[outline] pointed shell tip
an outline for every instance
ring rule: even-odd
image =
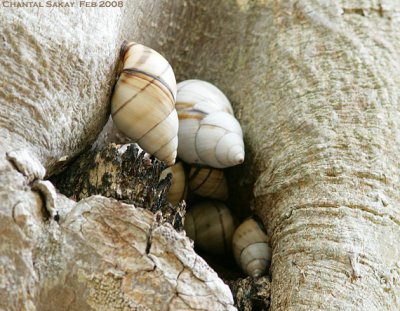
[[[236,163],[241,164],[244,162],[244,154],[237,154],[235,157]]]
[[[261,269],[258,269],[251,271],[251,276],[253,277],[257,277],[261,276],[263,271]]]

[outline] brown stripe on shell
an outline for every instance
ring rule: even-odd
[[[226,134],[232,133],[236,133],[231,131],[230,131],[220,125],[208,124],[207,123],[202,125],[206,127],[217,128],[221,129],[226,132]]]
[[[176,136],[173,136],[168,142],[163,145],[152,154],[155,154],[159,151],[165,146],[169,144]],[[165,120],[166,119],[164,119],[153,127],[140,138],[142,138],[149,132],[162,122]],[[170,112],[172,113],[175,111]],[[169,114],[167,117],[168,119]]]
[[[128,50],[133,46],[138,45],[138,43],[134,42],[129,42],[126,40],[124,40],[121,47],[120,52],[120,58],[122,62],[125,62],[126,55]]]
[[[128,74],[126,75],[134,76],[138,76],[138,74],[141,74],[152,78],[151,82],[156,81],[157,81],[163,85],[169,92],[173,100],[175,106],[175,100],[173,92],[169,87],[168,85],[161,77],[170,67],[169,63],[168,66],[163,70],[159,76],[156,76],[147,72],[132,68],[124,68],[122,72]]]
[[[223,111],[228,113],[232,115],[232,108],[230,107],[225,107],[222,109],[218,106],[220,105],[216,105],[214,100],[209,98],[210,97],[201,96],[200,94],[196,94],[198,100],[195,101],[197,102],[190,104],[192,103],[185,102],[178,102],[180,103],[181,103],[185,106],[183,108],[179,108],[180,109],[185,109],[191,107],[187,105],[189,105],[193,106],[196,104],[202,103],[203,102],[209,104],[211,103],[212,106],[216,106],[218,107],[216,111]],[[177,109],[178,109],[179,106],[177,106]],[[177,105],[178,105],[178,103],[177,101]],[[179,88],[178,90],[180,90]]]
[[[212,173],[212,169],[208,169],[208,172],[206,176],[202,181],[196,188],[192,189],[193,193],[194,192],[200,188],[205,184]]]
[[[194,167],[194,169],[195,169],[193,173],[190,173],[189,171],[189,181],[193,180],[199,173],[201,171],[202,167]]]
[[[202,100],[204,101],[194,102],[181,102],[183,101],[176,102],[176,109],[179,110],[191,110],[200,112],[204,114],[209,114],[209,112],[206,112],[202,110],[193,108],[191,108],[200,103],[206,102],[204,103],[207,103],[211,101],[209,100]]]
[[[134,42],[128,42],[126,45],[121,47],[120,54],[120,58],[123,63],[125,63],[128,57],[131,56],[129,52],[130,49],[134,46],[138,46],[142,47],[142,51],[141,49],[140,53],[145,54],[150,54],[154,51],[152,49],[144,45]]]
[[[225,228],[224,223],[223,216],[219,207],[217,204],[213,203],[212,205],[216,208],[219,216],[219,220],[222,230],[223,241],[225,250],[225,253],[228,253],[229,251],[229,246],[226,237]]]
[[[188,113],[184,113],[178,112],[178,118],[181,119],[193,119],[202,120],[204,117],[204,115],[192,114]]]
[[[133,64],[132,63],[132,67],[126,68],[124,69],[133,69],[139,65],[141,65],[145,64],[148,59],[149,59],[152,52],[151,50],[146,50],[141,52],[141,55],[137,61]]]
[[[200,110],[194,109],[190,109],[192,110],[177,111],[179,120],[180,119],[193,119],[202,120],[207,114],[204,112]]]
[[[187,109],[193,107],[195,104],[196,103],[182,102],[176,102],[176,109]]]
[[[174,104],[173,95],[172,98],[169,96],[172,95],[167,92],[163,89],[164,85],[165,84],[158,84],[156,79],[149,79],[147,75],[145,73],[141,73],[137,72],[131,73],[131,69],[124,69],[123,72],[124,73],[130,76],[134,76],[136,78],[142,79],[148,81],[148,83],[141,89],[136,93],[129,99],[119,107],[118,108],[113,114],[112,112],[112,117],[113,117],[122,109],[133,100],[136,96],[142,92],[152,84],[159,88],[163,93],[167,95],[171,102],[172,107],[174,107]],[[162,74],[165,72],[164,70]]]
[[[252,215],[250,218],[254,220],[262,231],[267,235],[267,233],[265,228],[260,218],[256,215]]]
[[[229,110],[230,109],[224,106],[223,110],[220,106],[216,104],[215,100],[204,96],[197,95],[198,99],[199,99],[196,103],[196,104],[205,103],[209,105],[211,105],[218,108],[214,111],[224,111],[230,114],[232,114],[233,113]]]
[[[219,192],[222,184],[223,184],[225,180],[225,176],[223,174],[221,179],[220,177],[220,179],[218,184],[215,188],[214,186],[214,192],[213,190],[210,194],[210,196],[215,195],[215,193]]]

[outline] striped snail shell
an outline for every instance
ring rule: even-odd
[[[174,73],[170,65],[162,55],[152,49],[140,44],[131,42],[125,43],[121,49],[121,57],[123,64],[123,68],[115,87],[111,102],[111,111],[114,123],[120,131],[135,141],[147,152],[170,165],[174,164],[177,152],[177,145],[178,139],[177,135],[179,122],[175,108],[176,90],[176,83]]]
[[[163,170],[160,176],[160,179],[164,179],[168,173],[172,173],[172,181],[171,186],[167,195],[167,199],[172,205],[176,205],[183,200],[185,200],[187,195],[187,184],[186,177],[182,162],[177,162],[177,163]]]
[[[177,99],[176,107],[178,111],[179,123],[179,130],[178,135],[179,141],[178,150],[178,154],[181,159],[188,163],[195,164],[201,164],[217,168],[223,168],[241,164],[244,160],[244,147],[242,130],[240,125],[233,115],[233,110],[228,100],[223,93],[214,86],[207,82],[198,80],[187,80],[178,84]]]
[[[179,100],[179,104],[177,103],[180,107],[180,109],[198,109],[207,110],[204,112],[209,113],[215,111],[224,111],[232,115],[233,115],[233,110],[231,105],[227,97],[217,87],[210,83],[205,81],[194,79],[186,80],[178,83]]]
[[[228,188],[226,179],[223,170],[206,167],[200,167],[192,166],[189,173],[189,187],[192,192],[200,196],[223,200],[226,200],[228,197]]]
[[[188,237],[192,239],[197,247],[209,253],[216,254],[227,254],[231,251],[232,237],[236,227],[236,222],[233,216],[227,206],[220,202],[216,201],[206,201],[192,207],[186,214],[184,226]]]
[[[252,218],[249,218],[242,223],[236,230],[233,236],[232,244],[234,256],[237,263],[249,276],[254,277],[262,275],[266,269],[268,269],[270,265],[272,252],[268,242],[268,237],[264,230],[263,226],[259,222]]]

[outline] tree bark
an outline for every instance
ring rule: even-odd
[[[29,211],[40,219],[38,192],[26,190],[30,181],[50,175],[91,143],[105,122],[108,112],[107,102],[115,76],[118,48],[122,39],[128,37],[153,47],[170,60],[178,79],[199,78],[213,82],[229,96],[245,133],[248,175],[235,183],[251,186],[254,179],[254,201],[242,203],[256,210],[267,226],[273,248],[271,296],[271,310],[347,310],[392,310],[400,308],[400,256],[399,173],[400,134],[398,101],[400,97],[400,62],[399,13],[396,1],[391,0],[363,2],[310,0],[266,1],[261,0],[183,1],[132,1],[125,8],[106,11],[92,10],[9,10],[1,13],[2,37],[5,58],[0,59],[0,69],[7,83],[0,100],[0,151],[2,213],[1,228],[16,238],[12,247],[19,250],[2,257],[3,267],[8,266],[7,283],[19,299],[11,301],[15,308],[33,309],[38,306],[34,288],[40,278],[34,270],[33,260],[20,254],[31,252],[36,241],[49,234],[34,229],[44,227],[41,222],[26,222],[22,229],[10,222],[13,210]],[[214,301],[229,305],[229,296],[216,294]],[[2,245],[8,245],[7,235],[2,234]],[[21,219],[31,219],[19,211]],[[29,239],[29,229],[35,233]]]
[[[169,23],[168,16],[164,16],[165,7],[173,11],[174,5],[165,1],[137,1],[125,3],[124,7],[103,10],[82,8],[69,9],[3,8],[0,14],[2,56],[0,64],[2,74],[0,104],[0,308],[10,310],[130,310],[202,309],[234,310],[230,290],[194,251],[188,239],[167,224],[161,224],[150,212],[103,197],[95,196],[77,203],[59,194],[50,182],[43,180],[69,164],[73,158],[92,144],[106,122],[109,112],[109,98],[116,76],[119,48],[124,39],[134,39],[148,45],[157,38],[158,26]]]
[[[361,1],[313,1],[226,1],[196,5],[196,9],[185,8],[193,14],[183,22],[186,36],[178,32],[176,44],[169,49],[179,79],[198,77],[213,82],[229,96],[244,130],[247,152],[248,174],[255,174],[254,207],[268,228],[273,249],[271,310],[392,310],[400,308],[399,263],[400,248],[399,181],[400,130],[398,101],[400,94],[400,39],[398,35],[400,23],[397,1]]]

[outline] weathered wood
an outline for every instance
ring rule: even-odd
[[[398,102],[400,97],[400,39],[397,32],[400,27],[400,14],[397,1],[354,1],[294,0],[290,1],[224,1],[201,3],[192,3],[183,9],[173,46],[160,42],[161,49],[167,50],[179,78],[199,78],[211,81],[223,90],[233,102],[234,110],[244,130],[249,171],[255,178],[253,207],[262,218],[270,236],[273,249],[271,295],[271,310],[341,310],[346,309],[369,310],[388,310],[399,309],[400,286],[397,281],[400,274],[400,214],[399,173],[400,135]]]
[[[109,112],[109,96],[115,81],[119,48],[123,39],[134,39],[149,45],[156,39],[159,28],[154,26],[151,20],[158,20],[161,25],[169,22],[163,15],[166,7],[173,9],[173,5],[165,1],[124,1],[126,7],[102,10],[96,9],[56,9],[2,8],[0,13],[1,49],[0,69],[3,87],[0,92],[0,308],[9,310],[133,310],[193,309],[234,310],[230,290],[194,251],[188,239],[148,211],[99,196],[90,197],[77,203],[56,192],[51,184],[42,180],[65,167],[82,151],[89,148],[107,120]],[[156,201],[146,203],[150,206],[158,206],[164,185],[153,194]]]
[[[226,282],[230,287],[233,293],[235,304],[239,311],[253,311],[251,310],[265,311],[269,310],[270,304],[271,286],[269,277],[265,276],[252,279],[254,278],[249,277],[235,280],[227,281]]]
[[[171,175],[167,175],[166,179],[160,180],[161,171],[167,166],[158,160],[150,159],[145,152],[139,150],[136,144],[128,144],[122,145],[110,144],[99,150],[89,150],[76,159],[65,171],[53,177],[52,179],[59,191],[68,197],[77,201],[93,195],[100,195],[111,198],[117,199],[121,201],[159,214],[160,221],[169,223],[178,230],[183,231],[183,220],[185,213],[185,202],[174,207],[166,200],[166,196],[171,184]]]
[[[41,228],[41,223],[25,224],[23,231],[10,222],[13,209],[21,221],[26,220],[25,210],[36,210],[40,196],[29,190],[29,182],[41,176],[40,164],[50,176],[57,167],[89,146],[107,119],[107,101],[115,76],[119,43],[128,36],[162,52],[172,64],[178,79],[201,78],[213,82],[229,96],[245,133],[249,174],[254,174],[254,207],[267,227],[273,246],[271,296],[272,310],[349,309],[378,310],[399,309],[400,235],[398,155],[400,151],[399,109],[400,21],[397,2],[392,0],[355,2],[314,0],[286,1],[182,1],[132,1],[129,7],[107,11],[89,10],[3,10],[0,15],[3,41],[0,68],[7,85],[2,94],[0,106],[0,167],[2,171],[0,197],[4,199],[1,207],[2,245],[10,245],[6,237],[14,236],[13,252],[1,259],[9,269],[5,273],[17,300],[11,300],[16,308],[32,309],[36,302],[36,292],[30,289],[37,279],[32,260],[25,256],[42,235],[32,228]],[[18,151],[32,158],[25,164],[10,153]],[[85,20],[81,29],[75,26]],[[25,177],[15,169],[26,173]]]

